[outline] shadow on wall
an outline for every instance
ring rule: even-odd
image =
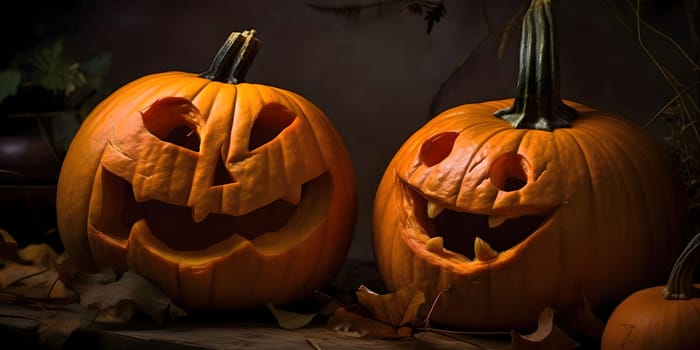
[[[176,5],[160,0],[96,1],[71,16],[74,24],[65,45],[82,56],[102,51],[113,52],[111,83],[116,87],[144,75],[163,71],[176,70],[198,73],[204,71],[218,48],[230,32],[254,28],[258,31],[262,46],[248,75],[248,81],[281,87],[301,94],[325,111],[344,139],[351,154],[358,177],[360,207],[355,237],[350,252],[351,259],[372,259],[371,225],[374,194],[384,169],[402,142],[431,116],[430,107],[434,94],[463,56],[478,45],[488,32],[481,1],[447,1],[447,15],[426,36],[426,23],[418,16],[400,15],[400,5],[384,7],[381,17],[373,11],[362,12],[356,21],[313,10],[303,1],[221,1],[205,3],[191,0],[178,1]],[[632,33],[627,31],[609,11],[603,1],[557,2],[555,9],[560,29],[562,97],[625,116],[642,124],[674,95],[661,80],[657,70],[642,53]],[[503,28],[522,5],[522,0],[485,2],[492,33],[436,102],[437,112],[459,104],[511,97],[515,89],[519,32],[515,32],[505,46],[503,58],[496,55]],[[681,35],[685,29],[681,5],[680,4],[650,18],[672,36]],[[317,0],[318,4],[341,5],[349,2]]]

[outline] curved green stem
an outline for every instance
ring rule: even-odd
[[[218,81],[235,84],[243,82],[246,74],[260,45],[259,41],[256,36],[256,31],[253,29],[241,33],[237,32],[231,33],[216,55],[209,69],[198,76],[214,81]]]
[[[685,300],[697,297],[700,297],[700,289],[696,288],[693,283],[693,277],[694,271],[700,259],[700,233],[697,233],[684,249],[674,264],[664,291],[664,297],[668,300]]]
[[[563,103],[560,96],[560,82],[558,58],[558,49],[555,26],[550,7],[550,0],[533,0],[523,19],[522,33],[520,51],[520,62],[518,79],[514,103],[511,107],[497,111],[495,115],[509,122],[516,128],[538,129],[550,131],[557,128],[570,127],[573,120],[578,116],[578,112]]]

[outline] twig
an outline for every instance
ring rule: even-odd
[[[644,20],[639,13],[639,3],[638,1],[636,12],[638,22],[644,25],[648,29],[654,33],[658,35],[670,43],[673,47],[677,49],[680,54],[688,61],[695,70],[700,70],[700,66],[695,62],[693,60],[677,42],[670,37],[666,34],[660,31],[656,28]]]
[[[315,350],[322,350],[322,349],[314,340],[310,338],[306,338],[305,340],[307,344],[308,344]]]
[[[694,122],[689,124],[692,119],[690,110],[687,104],[685,96],[679,89],[680,84],[670,71],[660,63],[647,47],[642,38],[641,29],[642,21],[640,11],[640,0],[636,0],[636,8],[632,5],[631,0],[627,2],[636,16],[636,26],[637,38],[639,45],[652,62],[658,69],[664,78],[669,84],[679,98],[678,100],[681,110],[681,121],[683,125],[690,125],[688,130],[693,131],[696,136],[696,140],[700,141],[700,134]],[[685,129],[679,138],[683,153],[687,154],[689,149],[688,142],[684,136]],[[694,172],[688,161],[681,161],[690,178],[694,178]],[[693,100],[692,105],[699,116],[700,110]]]
[[[692,45],[697,52],[700,52],[700,38],[698,37],[697,24],[698,18],[695,17],[700,17],[693,12],[700,14],[700,4],[698,4],[696,0],[693,0],[695,5],[691,5],[691,0],[684,0],[684,5],[688,18],[688,25],[689,25],[691,41]],[[692,6],[696,6],[693,9]]]
[[[478,44],[466,53],[452,71],[446,80],[442,82],[436,93],[434,95],[431,101],[429,109],[429,118],[434,117],[437,113],[437,101],[447,88],[450,83],[457,77],[458,72],[462,70],[463,68],[473,56],[473,54],[479,50],[487,41],[493,33],[493,30],[486,6],[486,1],[482,0],[482,13],[485,24],[486,24],[487,32]]]
[[[516,31],[516,29],[521,27],[522,21],[526,12],[529,7],[529,3],[524,2],[520,8],[516,11],[508,21],[505,26],[502,33],[497,52],[497,56],[500,60],[502,58],[504,53],[505,47],[512,32]]]
[[[668,108],[680,98],[687,93],[693,88],[700,85],[700,81],[696,81],[689,85],[682,90],[662,107],[652,118],[650,118],[644,126],[644,128],[648,128],[662,115],[664,111]]]
[[[47,272],[51,270],[52,269],[46,268],[48,269],[43,270],[21,277],[4,287],[5,288],[10,287],[16,284],[32,277],[34,277]]]

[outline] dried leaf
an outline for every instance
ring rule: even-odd
[[[43,244],[36,244],[28,245],[18,251],[19,257],[25,261],[30,261],[33,265],[47,268],[52,267],[59,263],[65,259],[65,255],[59,255],[50,245],[41,243]]]
[[[398,290],[397,292],[381,295],[376,293],[361,285],[356,293],[360,304],[366,308],[373,316],[377,320],[398,328],[400,326],[411,324],[416,320],[418,309],[425,301],[424,293],[411,285]]]
[[[270,311],[276,319],[279,326],[285,329],[289,329],[290,330],[302,328],[309,324],[318,313],[305,314],[281,309],[276,308],[273,304],[268,302],[264,304]]]
[[[61,281],[57,272],[55,269],[42,267],[33,265],[23,265],[15,263],[7,263],[4,268],[0,269],[0,289],[2,289],[4,302],[14,302],[21,299],[40,301],[68,302],[76,300],[76,294],[71,290]]]
[[[444,1],[440,1],[438,5],[430,9],[426,14],[424,18],[427,23],[427,34],[430,34],[435,23],[438,23],[446,14],[446,8],[444,4]]]
[[[372,318],[363,316],[357,313],[349,311],[344,307],[337,310],[328,321],[327,328],[345,335],[356,337],[363,337],[383,339],[395,339],[399,338],[397,329],[385,323],[380,322]]]
[[[280,327],[286,329],[298,329],[306,326],[313,321],[314,318],[319,315],[326,316],[332,315],[337,309],[341,307],[340,303],[333,299],[328,300],[324,300],[323,303],[317,303],[311,306],[307,304],[303,309],[305,311],[292,311],[288,309],[282,309],[269,302],[264,304],[275,318]]]
[[[126,271],[118,281],[112,269],[105,269],[99,273],[93,274],[82,274],[76,278],[71,285],[80,294],[80,303],[87,307],[101,310],[97,320],[110,323],[119,323],[128,321],[137,310],[146,313],[158,324],[169,324],[176,318],[185,315],[185,311],[172,303],[171,299],[146,279],[132,271]]]
[[[76,318],[64,320],[56,320],[52,318],[46,318],[39,321],[39,325],[37,331],[39,335],[39,343],[50,349],[61,349],[63,345],[70,335],[76,330],[80,328],[80,319]]]
[[[42,347],[46,349],[62,349],[65,342],[73,332],[79,329],[84,328],[91,324],[95,317],[97,311],[92,311],[78,304],[71,304],[64,307],[61,312],[56,312],[49,317],[45,317],[38,320],[37,332],[39,337],[39,341]]]
[[[50,267],[55,265],[64,259],[65,255],[59,255],[52,247],[45,243],[39,244],[32,244],[20,249],[17,243],[9,232],[0,228],[0,261],[11,262],[26,265],[34,265],[44,267]]]
[[[411,336],[413,332],[412,325],[416,320],[419,307],[426,301],[423,292],[412,286],[404,287],[396,292],[380,295],[370,290],[362,284],[356,292],[359,302],[356,306],[349,306],[338,309],[328,321],[327,328],[350,335],[384,339],[396,339]]]
[[[7,231],[0,229],[0,260],[4,260],[4,265],[0,270],[0,287],[2,291],[1,302],[16,302],[20,300],[26,300],[43,302],[48,301],[56,301],[67,302],[75,300],[76,295],[62,283],[55,268],[64,259],[53,248],[46,244],[33,244],[19,249],[16,241]]]
[[[11,261],[16,263],[25,264],[31,264],[31,261],[27,261],[23,259],[19,256],[19,250],[17,242],[13,238],[10,233],[5,230],[0,229],[0,260]]]
[[[526,335],[520,335],[516,330],[511,331],[512,349],[517,350],[529,350],[527,349],[540,350],[546,349],[559,350],[572,349],[580,345],[554,324],[554,318],[555,310],[551,308],[545,308],[540,314],[538,320],[538,327],[534,332]]]

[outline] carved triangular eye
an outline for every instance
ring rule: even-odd
[[[151,105],[148,109],[141,113],[144,126],[151,133],[155,136],[164,141],[198,152],[200,145],[200,140],[197,130],[197,124],[201,117],[199,110],[187,99],[176,97],[167,97],[158,100]]]
[[[279,135],[282,131],[292,124],[296,117],[293,113],[286,108],[276,103],[272,103],[264,106],[259,113],[254,122],[251,132],[249,144],[249,150],[253,150],[269,142]]]

